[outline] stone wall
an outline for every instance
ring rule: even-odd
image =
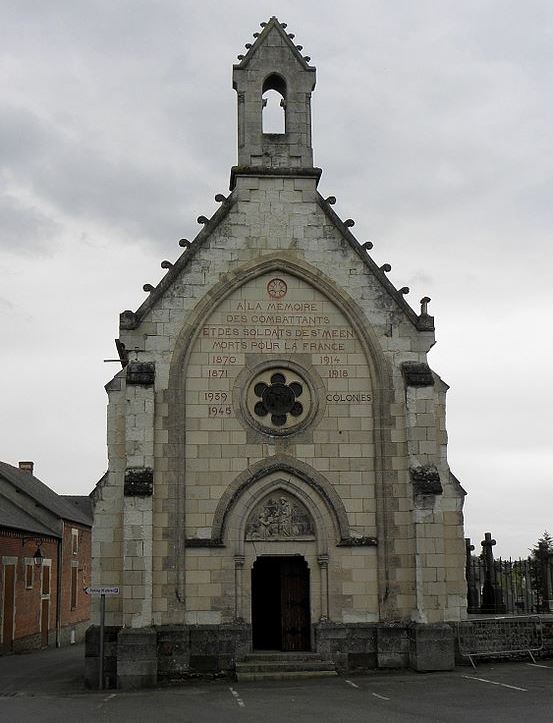
[[[178,684],[192,677],[234,676],[235,664],[251,651],[251,625],[238,625],[164,626],[136,630],[113,627],[106,628],[104,673],[106,688],[134,688],[165,684]],[[313,635],[316,651],[334,663],[338,672],[344,674],[380,669],[412,669],[421,671],[450,670],[454,664],[454,637],[452,628],[447,625],[391,624],[340,624],[326,623],[313,626]],[[98,687],[99,661],[99,628],[93,625],[86,634],[85,680],[88,688]]]
[[[188,260],[165,294],[149,305],[136,329],[121,329],[121,337],[127,349],[145,349],[134,356],[155,364],[155,380],[149,385],[126,384],[124,371],[108,385],[110,473],[96,510],[95,546],[96,576],[104,584],[122,584],[122,599],[108,602],[108,622],[126,621],[127,625],[230,622],[233,616],[234,548],[225,553],[208,547],[204,568],[195,567],[200,550],[182,552],[188,539],[210,539],[219,502],[231,482],[262,460],[289,456],[330,480],[345,509],[352,536],[379,538],[376,569],[370,552],[331,551],[342,579],[331,581],[337,622],[417,617],[431,622],[462,617],[464,608],[462,498],[450,475],[445,455],[444,384],[406,390],[401,365],[407,362],[425,363],[434,332],[421,330],[362,259],[364,251],[354,252],[323,208],[312,178],[240,177],[225,216],[198,246],[187,251]],[[320,400],[316,419],[297,436],[271,441],[244,419],[245,411],[239,392],[247,375],[262,367],[264,360],[295,359],[314,381],[311,394]],[[434,464],[443,490],[415,505],[409,468]],[[122,499],[126,469],[153,469],[153,497]],[[287,294],[280,302],[267,295],[267,285],[276,278],[287,284]],[[266,317],[289,317],[293,323],[276,324],[281,339],[263,336],[271,326]],[[302,305],[305,313],[277,309],[281,302]],[[293,317],[308,317],[308,323],[294,323]]]

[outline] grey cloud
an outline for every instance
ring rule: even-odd
[[[38,210],[10,195],[0,195],[0,249],[8,250],[14,253],[26,255],[38,252],[45,254],[50,254],[56,246],[56,236],[59,231],[59,226],[55,221]]]
[[[33,193],[69,217],[81,218],[81,223],[91,221],[117,229],[140,241],[148,240],[156,244],[177,238],[183,225],[188,225],[198,213],[193,206],[199,200],[184,193],[187,177],[165,168],[155,159],[137,157],[129,150],[129,157],[123,161],[112,160],[107,149],[94,147],[83,138],[75,138],[23,109],[10,109],[2,114],[4,121],[0,127],[0,143],[6,150],[4,161],[5,174],[14,180],[15,184],[32,189]],[[29,209],[27,219],[23,213],[23,205],[14,200],[10,206],[6,200],[2,209],[5,215],[4,226],[4,242],[8,245],[18,245],[13,232],[17,229],[26,241],[34,230],[37,237],[48,232],[51,236],[56,227],[34,209]],[[209,186],[209,178],[203,177],[201,186]]]

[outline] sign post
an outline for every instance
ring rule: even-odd
[[[90,586],[85,588],[85,593],[95,597],[101,597],[100,618],[100,631],[99,654],[99,689],[104,690],[104,639],[105,617],[105,600],[106,596],[114,596],[119,595],[119,586],[101,587],[94,587]]]

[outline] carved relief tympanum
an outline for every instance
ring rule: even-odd
[[[314,526],[311,516],[305,507],[296,500],[286,495],[277,492],[266,499],[255,508],[249,518],[246,528],[246,539],[253,540],[272,539],[285,539],[314,536]]]

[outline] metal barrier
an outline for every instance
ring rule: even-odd
[[[458,623],[458,644],[461,655],[468,657],[474,669],[476,667],[472,657],[479,656],[494,656],[517,653],[527,653],[535,664],[533,653],[543,649],[543,634],[540,616],[529,616],[527,617],[501,617],[469,620]]]

